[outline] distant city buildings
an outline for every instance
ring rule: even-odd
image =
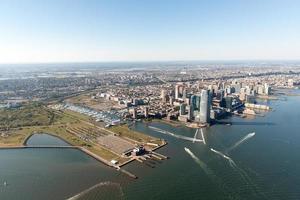
[[[154,69],[146,69],[134,71],[101,71],[93,70],[89,71],[65,72],[50,72],[43,77],[33,73],[29,76],[26,74],[22,74],[26,79],[18,80],[13,78],[0,80],[0,104],[12,108],[17,107],[13,103],[7,104],[9,101],[13,102],[20,101],[25,102],[29,100],[39,101],[54,100],[64,103],[71,103],[86,108],[91,108],[96,111],[103,111],[119,113],[119,118],[125,119],[160,118],[183,122],[190,126],[197,127],[210,124],[228,113],[233,114],[241,114],[245,104],[249,105],[256,104],[258,98],[272,98],[273,93],[278,89],[285,88],[297,88],[300,84],[300,67],[296,66],[290,66],[285,68],[267,67],[240,66],[230,67],[206,65],[205,66],[195,65],[181,73],[184,68],[179,66]],[[254,113],[248,110],[247,113]],[[256,108],[262,106],[252,106]],[[112,120],[107,120],[111,124]],[[99,117],[99,121],[103,118]]]

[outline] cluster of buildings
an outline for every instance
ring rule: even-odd
[[[130,87],[111,87],[107,90],[97,94],[98,97],[110,101],[118,102],[122,109],[128,112],[123,115],[123,119],[132,119],[137,120],[143,118],[166,118],[164,119],[183,122],[192,127],[207,126],[214,120],[219,118],[229,113],[240,111],[244,104],[247,103],[247,108],[265,108],[262,106],[253,106],[256,102],[256,97],[265,97],[271,95],[271,87],[268,82],[260,82],[255,79],[251,80],[247,79],[230,79],[225,81],[217,80],[186,82],[169,83],[153,85],[149,85]],[[248,110],[244,114],[254,113]]]
[[[210,124],[211,120],[219,118],[228,113],[239,110],[244,104],[251,105],[256,103],[256,96],[267,96],[271,94],[271,88],[269,84],[265,83],[264,84],[258,83],[245,83],[241,81],[234,80],[230,81],[220,81],[196,82],[192,83],[188,82],[181,82],[177,83],[172,87],[168,87],[161,89],[160,100],[161,100],[160,104],[165,106],[165,108],[170,108],[163,112],[168,120],[176,120],[187,123],[193,126],[204,126]],[[264,107],[259,107],[251,106],[254,108],[262,108]]]

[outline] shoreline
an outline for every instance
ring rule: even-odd
[[[32,132],[24,138],[24,139],[20,145],[13,145],[1,146],[0,144],[0,150],[24,149],[33,149],[46,148],[53,149],[51,148],[70,149],[76,149],[96,160],[96,161],[106,165],[106,166],[111,167],[134,179],[137,179],[138,177],[130,172],[127,171],[127,170],[120,168],[136,160],[136,158],[131,158],[128,160],[124,162],[117,165],[115,165],[108,160],[93,152],[88,149],[81,146],[77,146],[70,143],[70,142],[63,138],[55,134],[50,133],[46,132]],[[69,145],[31,145],[33,146],[27,145],[28,140],[35,134],[44,134],[49,135],[53,137],[55,137],[67,143]],[[150,150],[153,152],[158,149],[168,144],[165,140],[162,144]]]
[[[120,171],[125,174],[132,178],[137,179],[137,176],[123,169],[121,169],[119,165],[114,165],[105,159],[98,155],[94,153],[83,147],[79,146],[75,146],[66,141],[62,138],[57,136],[57,135],[46,133],[32,133],[26,137],[22,144],[23,145],[9,146],[0,146],[0,150],[4,150],[21,149],[35,149],[46,148],[50,149],[54,148],[65,149],[75,149],[80,151],[86,155],[96,160],[96,161],[106,165],[106,166],[111,167],[117,170],[118,171]],[[29,138],[36,134],[45,134],[50,135],[54,137],[58,138],[64,141],[68,144],[70,144],[66,146],[62,145],[35,145],[29,146],[26,144]],[[130,162],[126,162],[121,165],[123,166],[129,163]]]

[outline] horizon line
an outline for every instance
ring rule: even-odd
[[[300,62],[300,59],[210,59],[196,60],[192,59],[190,60],[133,60],[113,61],[114,60],[108,61],[59,61],[55,61],[35,62],[6,62],[0,63],[0,65],[16,65],[35,64],[82,64],[86,63],[90,64],[103,63],[154,63],[181,62]]]

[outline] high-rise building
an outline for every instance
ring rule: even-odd
[[[225,103],[224,107],[226,108],[228,112],[231,112],[232,111],[232,107],[233,97],[229,96],[228,96],[224,98]]]
[[[193,110],[198,110],[199,112],[200,108],[200,103],[201,97],[198,95],[192,95],[191,98],[191,103],[190,103],[192,106]]]
[[[271,87],[266,83],[264,86],[264,91],[266,95],[270,95]]]
[[[233,88],[229,86],[229,87],[226,88],[226,94],[230,94],[234,92],[233,90],[235,89]]]
[[[179,99],[183,98],[183,94],[185,90],[185,85],[184,87],[183,83],[177,83],[175,86],[175,99]]]
[[[186,90],[187,89],[183,88],[182,98],[185,102],[186,96],[187,98]]]
[[[149,107],[145,107],[144,110],[144,117],[147,118],[149,117]]]
[[[192,120],[194,116],[194,111],[192,106],[191,104],[188,108],[188,120]]]
[[[166,95],[167,91],[164,89],[162,89],[161,92],[161,99],[163,99]]]
[[[288,79],[288,85],[289,87],[293,87],[294,85],[294,80],[292,79]]]
[[[180,104],[180,115],[185,115],[186,108],[186,104]]]
[[[208,90],[202,90],[201,93],[200,110],[200,122],[203,123],[209,123],[210,121],[210,110],[211,104],[210,106],[211,102],[210,95]]]
[[[137,109],[135,108],[133,108],[133,118],[136,119],[137,119]]]
[[[241,84],[239,83],[235,83],[237,84],[233,84],[232,87],[233,89],[234,87],[234,93],[239,93],[241,88]]]
[[[179,86],[177,83],[175,86],[175,99],[178,99],[179,97]]]
[[[263,89],[265,89],[263,85],[259,85],[258,87],[257,85],[257,93],[261,95],[265,93],[265,90]]]
[[[167,90],[163,89],[161,91],[161,98],[163,103],[165,103],[169,100],[167,92]]]

